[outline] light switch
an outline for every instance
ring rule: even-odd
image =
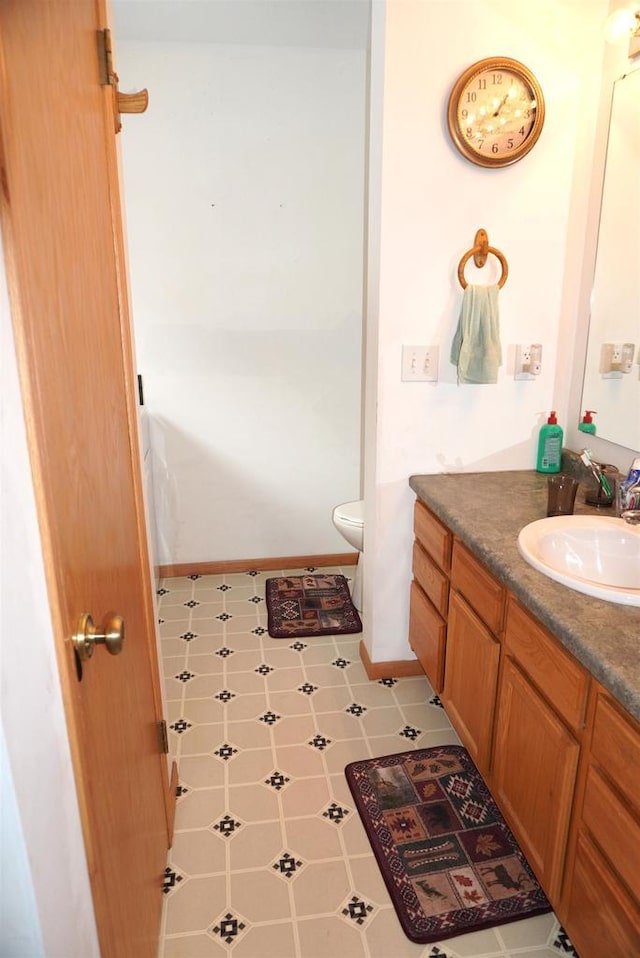
[[[402,345],[402,381],[411,382],[438,382],[439,346],[412,345]]]

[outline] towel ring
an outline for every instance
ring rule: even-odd
[[[491,253],[500,261],[502,272],[497,285],[501,289],[506,282],[508,275],[508,265],[505,257],[498,249],[488,245],[488,237],[485,230],[481,229],[476,232],[474,240],[474,247],[464,254],[458,266],[458,279],[463,289],[466,289],[468,284],[464,276],[464,269],[469,259],[473,256],[476,267],[481,268],[485,265],[488,254]]]

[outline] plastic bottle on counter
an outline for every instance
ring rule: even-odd
[[[618,484],[618,493],[620,511],[640,509],[640,458],[636,458],[633,462],[627,477]]]
[[[560,472],[563,441],[563,430],[557,421],[556,412],[552,410],[546,422],[541,428],[539,436],[536,465],[536,470],[541,473],[555,473]]]

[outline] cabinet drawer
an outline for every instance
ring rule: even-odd
[[[447,612],[449,587],[449,581],[446,576],[430,558],[420,544],[416,541],[413,548],[413,576],[441,615],[445,616]]]
[[[638,901],[640,901],[640,870],[638,866],[640,859],[640,826],[592,765],[588,772],[582,816],[583,823],[590,831],[597,844],[603,849],[613,868],[625,882]]]
[[[594,724],[594,731],[591,749],[592,756],[606,768],[607,773],[616,786],[635,809],[640,809],[640,732],[637,725],[631,717],[623,716],[601,691],[597,701]]]
[[[446,631],[446,624],[424,594],[416,582],[411,582],[409,641],[428,679],[436,692],[440,693],[443,687]]]
[[[517,660],[530,678],[559,714],[575,730],[581,729],[583,725],[589,681],[587,672],[561,648],[557,641],[510,596],[508,602],[505,641],[506,648]]]
[[[505,590],[461,542],[455,540],[453,548],[451,585],[460,592],[493,633],[499,633],[502,627],[505,596]]]
[[[414,533],[416,538],[439,567],[446,571],[450,570],[452,534],[428,509],[422,502],[416,500],[414,512]]]

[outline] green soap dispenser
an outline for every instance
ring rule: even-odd
[[[547,423],[540,428],[536,465],[536,471],[543,473],[555,473],[560,472],[563,441],[563,429],[558,425],[555,411],[551,411]]]
[[[596,434],[596,426],[591,417],[598,412],[597,411],[591,410],[586,410],[583,418],[578,427],[580,431],[591,434]]]

